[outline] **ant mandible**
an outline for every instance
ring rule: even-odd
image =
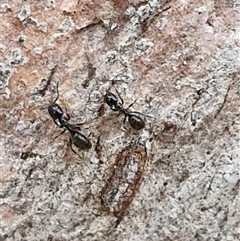
[[[81,133],[79,131],[79,125],[83,125],[82,124],[78,124],[74,125],[69,123],[70,117],[68,113],[64,114],[64,112],[60,106],[55,102],[59,99],[58,82],[57,85],[57,96],[53,102],[48,108],[49,115],[51,116],[55,124],[59,127],[64,129],[55,139],[64,133],[64,132],[69,131],[70,135],[69,141],[70,145],[72,151],[79,156],[79,155],[72,147],[72,145],[76,146],[79,150],[89,150],[92,146],[92,145],[88,138]]]
[[[104,99],[105,103],[109,106],[110,106],[111,110],[116,111],[118,111],[124,114],[125,115],[123,123],[125,124],[127,119],[129,124],[134,130],[138,131],[144,128],[145,124],[144,120],[142,118],[134,114],[137,114],[152,118],[152,117],[139,112],[133,111],[129,111],[129,109],[136,101],[136,100],[126,108],[123,107],[124,103],[124,102],[119,93],[117,90],[118,89],[115,89],[119,99],[118,99],[116,95],[109,91],[105,94]],[[120,98],[120,102],[119,100]]]

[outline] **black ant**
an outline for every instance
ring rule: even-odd
[[[129,111],[129,109],[136,101],[136,100],[126,108],[123,107],[124,103],[124,102],[119,93],[116,89],[115,89],[119,97],[120,101],[118,99],[116,95],[111,92],[108,91],[105,95],[104,98],[105,103],[107,103],[113,111],[118,111],[124,114],[125,116],[123,123],[125,124],[127,119],[129,124],[134,130],[138,131],[144,128],[145,124],[144,120],[140,117],[134,114],[139,114],[144,116],[152,118],[151,116],[146,115],[139,112],[131,111]]]
[[[70,133],[70,137],[69,141],[71,149],[74,153],[78,155],[76,151],[72,148],[72,145],[74,145],[80,150],[89,150],[92,146],[92,145],[88,138],[82,134],[77,130],[81,124],[76,124],[74,125],[69,123],[70,117],[68,113],[64,114],[64,112],[60,106],[55,102],[59,99],[58,82],[57,84],[57,96],[55,100],[53,102],[48,108],[49,115],[51,116],[55,124],[59,127],[64,129],[55,139],[61,135],[68,130]]]

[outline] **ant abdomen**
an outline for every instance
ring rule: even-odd
[[[92,145],[88,138],[79,132],[71,131],[70,130],[71,136],[71,140],[70,140],[74,146],[75,146],[80,150],[84,151],[85,149],[85,151],[91,149]]]
[[[141,117],[134,115],[129,115],[128,118],[129,125],[135,130],[139,131],[140,130],[144,128],[145,124],[145,123]]]

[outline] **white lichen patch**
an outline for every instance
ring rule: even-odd
[[[107,74],[107,79],[117,81],[124,82],[128,82],[133,78],[131,70],[128,66],[127,67],[128,59],[124,56],[119,55],[116,51],[108,51],[104,57],[106,63],[109,63],[109,70]]]
[[[48,23],[46,22],[41,22],[37,24],[37,28],[43,32],[46,33],[47,31]]]
[[[3,52],[6,50],[6,45],[5,45],[1,43],[0,44],[0,51]]]
[[[47,0],[45,7],[46,10],[54,9],[56,7],[56,3],[55,0]]]
[[[22,48],[14,48],[16,49],[12,49],[11,54],[10,56],[7,56],[9,66],[10,65],[23,65],[23,64],[28,62],[28,58],[25,56],[24,55],[21,49]]]
[[[35,53],[39,55],[42,54],[43,50],[43,47],[42,46],[38,46],[33,49]]]
[[[65,18],[59,27],[59,30],[63,32],[63,33],[67,33],[72,30],[75,24],[74,23],[70,17],[66,17],[68,18]]]
[[[139,56],[143,55],[148,49],[154,45],[154,43],[145,38],[141,38],[143,39],[140,39],[140,41],[136,42],[135,46],[135,50],[134,53],[135,53]]]
[[[1,3],[0,6],[0,13],[5,13],[10,10],[11,10],[11,8],[9,4],[7,3]]]
[[[0,64],[0,89],[4,88],[8,86],[9,80],[11,76],[11,72],[9,68],[5,67],[5,65],[1,63]]]
[[[30,5],[23,5],[21,10],[19,14],[18,15],[18,19],[19,17],[20,21],[24,21],[27,17],[29,17],[31,13],[31,9]]]

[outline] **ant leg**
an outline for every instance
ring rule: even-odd
[[[62,126],[58,123],[57,122],[57,121],[53,119],[54,123],[59,127],[60,127]]]
[[[70,119],[70,115],[67,113],[66,112],[67,121],[71,120]]]
[[[58,100],[59,96],[58,83],[57,81],[57,88],[56,86],[57,90],[57,96],[53,102],[54,103]]]
[[[72,127],[80,130],[80,128],[79,127],[83,125],[90,124],[94,122],[97,122],[98,118],[98,117],[95,118],[87,122],[79,123],[70,125],[72,126]],[[93,125],[87,128],[84,129],[88,129],[93,126]]]
[[[154,117],[146,114],[135,111],[131,111],[127,113],[131,115],[132,114],[138,114],[146,117],[156,119]]]
[[[114,111],[120,111],[117,109],[113,106],[111,106],[111,110]]]
[[[127,114],[131,115],[132,114],[138,114],[146,117],[153,118],[155,118],[146,114],[141,113],[136,111],[128,111],[129,109],[130,108],[134,105],[132,104],[136,104],[134,103],[138,100],[136,99],[125,109],[127,110]]]
[[[85,128],[83,128],[81,129],[80,127],[76,127],[76,129],[83,131],[81,130],[87,130],[94,126],[95,125],[92,125]]]
[[[88,121],[90,122],[86,122],[74,124],[71,126],[82,126],[83,125],[92,123],[92,121]]]
[[[128,116],[126,113],[123,121],[124,125],[126,124],[126,120]]]
[[[115,226],[114,226],[116,229],[122,220],[122,217],[120,218],[118,218],[115,223]]]
[[[136,98],[126,109],[127,110],[133,106],[137,100]]]
[[[71,149],[75,154],[81,158],[83,158],[73,149],[72,145],[73,145],[71,137],[69,139],[69,144]]]
[[[67,108],[65,106],[65,110],[67,119],[65,120],[69,121],[70,120],[70,116],[68,112],[67,113]]]
[[[118,95],[121,101],[121,104],[124,105],[124,101],[120,95],[120,94],[116,88],[114,87],[116,92]]]
[[[66,129],[64,130],[58,135],[53,139],[55,140],[56,139],[64,133],[66,132]]]
[[[133,106],[136,102],[138,99],[135,99],[127,108],[127,110]]]

